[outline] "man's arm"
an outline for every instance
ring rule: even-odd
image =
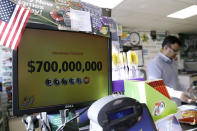
[[[191,102],[195,102],[195,99],[193,99],[187,95],[187,94],[182,91],[180,91],[174,90],[174,89],[167,86],[166,87],[170,96],[173,97],[177,98],[184,102],[191,103]]]
[[[147,70],[148,80],[157,79],[162,79],[162,66],[159,65],[159,63],[152,61],[151,61],[147,67]],[[173,88],[167,87],[167,89],[169,93],[170,96],[173,97],[180,99],[185,102],[189,102],[189,103],[194,101],[194,100],[190,98],[187,94],[182,91],[174,90]]]

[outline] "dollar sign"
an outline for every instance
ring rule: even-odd
[[[28,62],[28,67],[31,68],[27,71],[31,73],[35,71],[35,66],[32,64],[34,64],[34,60],[33,62],[32,60]]]

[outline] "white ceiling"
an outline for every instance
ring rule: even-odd
[[[112,16],[115,20],[115,21],[123,26],[128,28],[131,30],[145,31],[152,30],[161,31],[159,32],[167,31],[171,33],[193,33],[197,34],[197,15],[186,19],[178,19],[165,17],[168,15],[182,9],[190,6],[191,5],[196,4],[197,6],[197,0],[124,0],[122,3],[113,9],[112,10]]]

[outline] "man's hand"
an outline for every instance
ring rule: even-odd
[[[196,100],[188,96],[186,93],[182,92],[180,98],[183,102],[191,103],[196,102]]]
[[[193,89],[192,88],[188,88],[187,91],[188,93],[192,93],[193,91]]]

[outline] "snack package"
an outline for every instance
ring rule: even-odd
[[[177,118],[180,123],[183,123],[192,125],[196,125],[197,123],[197,106],[189,105],[185,105],[178,107],[178,111],[176,115]]]
[[[177,120],[181,123],[186,123],[192,125],[196,125],[197,123],[197,110],[184,110],[186,111],[182,111],[181,116],[182,114],[182,118],[180,118]]]
[[[163,118],[156,121],[155,124],[158,131],[182,131],[182,129],[179,123],[174,114],[170,114],[172,115],[169,115]]]

